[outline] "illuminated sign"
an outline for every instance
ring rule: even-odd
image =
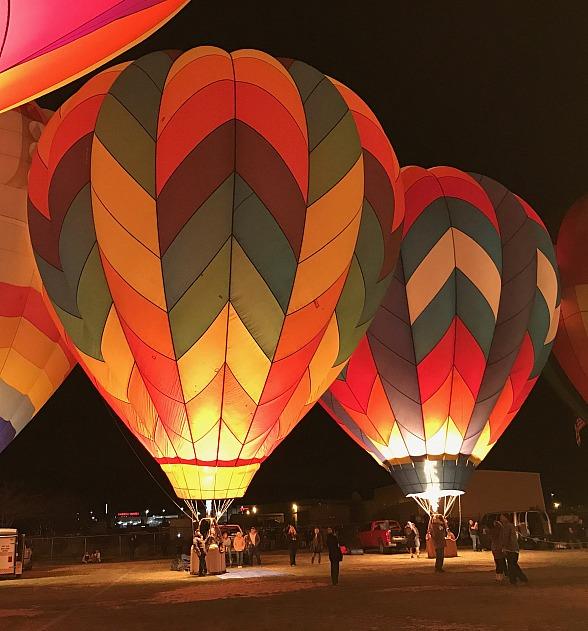
[[[121,512],[116,514],[117,517],[140,517],[140,512]]]

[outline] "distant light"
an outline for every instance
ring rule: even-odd
[[[246,513],[248,515],[250,515],[250,510],[247,510]]]
[[[295,513],[299,512],[298,511],[298,505],[295,503],[293,503],[292,506],[292,511]]]
[[[162,510],[162,513],[165,513],[166,511],[166,510],[164,507]]]
[[[105,514],[108,515],[108,503],[105,503]]]
[[[181,538],[181,533],[177,533],[177,538]]]
[[[253,506],[252,511],[255,515],[257,512],[257,507],[255,506]]]
[[[553,505],[554,509],[559,509],[561,505],[561,503],[560,502],[553,502]]]
[[[148,510],[150,509],[146,509],[145,513],[147,514],[145,515],[148,515],[150,511]]]

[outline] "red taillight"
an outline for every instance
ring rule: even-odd
[[[388,531],[386,531],[386,539],[387,543],[390,543],[391,541],[391,533],[388,529]]]

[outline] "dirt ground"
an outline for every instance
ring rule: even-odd
[[[369,555],[344,557],[339,587],[330,586],[328,562],[312,565],[308,553],[299,554],[297,567],[290,568],[285,555],[264,556],[262,567],[231,570],[224,577],[195,578],[183,573],[170,571],[168,561],[144,561],[86,566],[37,567],[20,579],[0,581],[0,629],[14,631],[104,631],[197,630],[207,626],[216,630],[294,630],[335,629],[339,631],[387,630],[400,631],[588,631],[588,550],[549,552],[522,552],[520,561],[530,580],[529,586],[496,585],[494,581],[493,565],[490,554],[461,551],[458,558],[446,560],[446,574],[433,574],[433,562],[424,558],[411,560],[405,555]]]

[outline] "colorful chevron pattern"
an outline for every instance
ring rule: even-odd
[[[468,460],[475,465],[487,453],[523,403],[546,360],[557,326],[559,299],[557,268],[549,237],[540,219],[525,202],[489,178],[469,175],[446,166],[426,170],[412,166],[402,170],[406,210],[400,259],[390,288],[372,324],[345,369],[321,401],[339,424],[378,461],[393,469],[421,461]]]
[[[278,60],[258,51],[242,50],[230,54],[214,47],[200,47],[185,53],[158,52],[98,74],[57,112],[43,135],[31,168],[29,221],[33,245],[46,290],[77,357],[107,401],[161,465],[181,498],[239,498],[262,462],[320,396],[352,352],[353,336],[367,327],[391,276],[403,212],[399,168],[392,148],[372,112],[354,93],[300,61]],[[357,295],[362,309],[344,302]]]
[[[0,0],[0,112],[4,111],[47,93],[89,72],[146,38],[176,14],[190,0],[85,0],[77,2],[70,0]]]
[[[32,418],[61,384],[73,367],[74,362],[43,301],[41,290],[41,281],[37,272],[27,228],[27,175],[31,159],[30,150],[38,139],[47,116],[34,103],[0,115],[0,452],[4,449]]]
[[[585,417],[588,406],[588,258],[586,254],[588,239],[588,197],[583,197],[570,207],[564,218],[559,230],[556,249],[562,284],[561,317],[554,347],[554,354],[567,379],[562,379],[562,387],[570,391],[565,393],[565,398],[580,416]]]

